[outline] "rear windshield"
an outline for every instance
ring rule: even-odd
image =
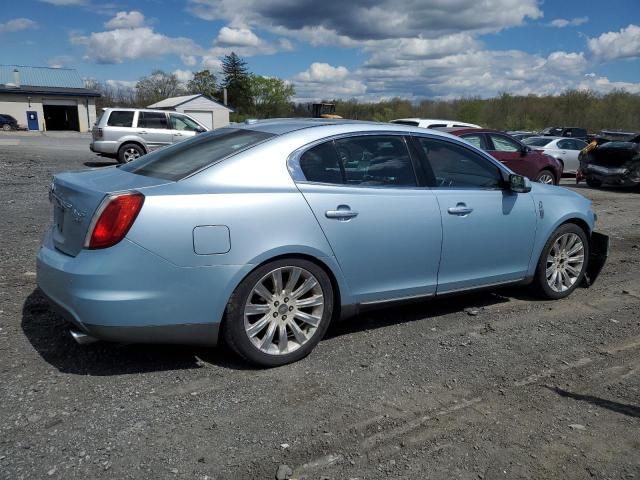
[[[191,139],[154,151],[130,163],[120,166],[123,170],[131,173],[176,181],[184,178],[201,169],[248,148],[276,135],[274,134],[250,130],[227,128],[217,130],[197,135]]]
[[[545,146],[554,140],[554,138],[534,137],[530,137],[522,140],[523,143],[530,146]]]

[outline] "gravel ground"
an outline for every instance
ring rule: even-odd
[[[474,294],[368,313],[335,326],[309,357],[295,364],[271,370],[255,370],[222,349],[107,344],[77,345],[69,338],[62,319],[50,310],[35,283],[35,253],[51,214],[46,195],[51,175],[58,171],[112,164],[82,149],[61,150],[60,141],[31,141],[29,137],[0,138],[0,479],[81,478],[267,479],[271,478],[322,479],[484,479],[507,478],[554,479],[640,479],[640,194],[624,189],[593,190],[564,183],[594,200],[601,231],[612,236],[611,258],[594,288],[578,290],[561,302],[538,301],[517,289]]]

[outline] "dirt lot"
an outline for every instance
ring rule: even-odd
[[[334,327],[310,357],[292,366],[258,371],[235,359],[228,351],[160,346],[129,346],[100,343],[87,346],[76,345],[36,288],[34,259],[42,233],[50,218],[47,191],[51,175],[57,171],[110,164],[87,151],[55,148],[23,138],[0,145],[0,479],[79,478],[263,479],[291,469],[295,479],[485,479],[508,478],[553,479],[640,479],[640,194],[634,191],[577,189],[595,201],[600,230],[612,236],[612,255],[596,286],[579,290],[562,302],[538,302],[521,290],[500,290],[373,312]]]

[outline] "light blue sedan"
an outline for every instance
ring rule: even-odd
[[[545,298],[558,299],[569,295],[578,285],[592,282],[606,259],[608,237],[594,232],[595,217],[590,201],[566,188],[530,183],[464,140],[444,133],[401,125],[331,120],[280,120],[249,123],[209,132],[113,168],[56,174],[50,192],[54,219],[37,256],[38,286],[72,324],[72,334],[81,343],[99,339],[126,342],[154,342],[216,344],[221,337],[247,360],[270,367],[302,359],[319,342],[333,319],[351,316],[366,307],[509,284],[532,284]]]

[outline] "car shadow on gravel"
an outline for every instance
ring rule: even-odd
[[[210,364],[234,370],[251,370],[255,368],[230,353],[224,345],[215,348],[169,345],[122,344],[103,342],[85,345],[78,345],[69,334],[69,323],[52,310],[46,298],[39,289],[35,289],[27,298],[23,305],[21,327],[28,340],[45,361],[63,373],[82,375],[106,376],[175,370],[198,369]]]
[[[390,305],[360,313],[356,317],[333,323],[325,338],[331,338],[360,331],[375,329],[442,316],[458,312],[474,316],[480,314],[483,308],[502,303],[510,302],[510,298],[502,291],[486,291],[413,302]]]
[[[90,168],[98,168],[102,167],[113,166],[118,164],[118,162],[114,160],[105,160],[103,161],[87,161],[83,163],[86,166]]]
[[[632,405],[620,403],[589,395],[580,394],[564,390],[558,387],[545,385],[544,387],[561,396],[566,398],[570,398],[574,400],[581,401],[631,417],[640,418],[640,407]]]

